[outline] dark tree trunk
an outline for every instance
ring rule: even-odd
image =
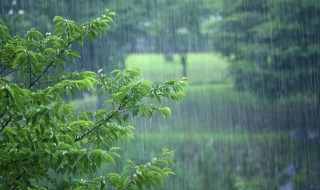
[[[185,53],[181,54],[180,55],[182,67],[182,75],[183,77],[187,77],[187,54]]]

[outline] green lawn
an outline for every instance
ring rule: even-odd
[[[226,60],[221,56],[217,54],[211,53],[188,53],[187,56],[187,76],[191,84],[197,84],[220,83],[230,83],[230,78],[227,71],[228,67]],[[144,78],[149,79],[156,82],[159,82],[171,79],[175,80],[179,80],[182,76],[182,66],[180,62],[180,58],[178,54],[173,54],[173,62],[166,62],[163,54],[131,54],[127,56],[126,62],[126,66],[130,66],[135,65],[142,69],[142,74]]]

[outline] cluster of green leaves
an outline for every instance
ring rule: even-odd
[[[148,103],[145,99],[156,99],[159,103],[163,97],[178,100],[183,96],[183,86],[187,85],[187,80],[177,81],[171,81],[161,84],[154,84],[140,77],[140,70],[135,68],[129,68],[122,71],[116,70],[108,76],[101,71],[97,73],[89,71],[79,72],[68,72],[63,69],[65,65],[76,62],[76,58],[80,56],[78,52],[72,49],[73,43],[89,43],[109,30],[108,23],[112,21],[113,12],[106,10],[105,14],[93,21],[78,25],[73,21],[57,15],[53,20],[56,24],[54,32],[44,35],[35,29],[28,30],[24,37],[16,36],[12,37],[4,24],[0,19],[0,141],[1,145],[0,168],[0,189],[7,189],[27,188],[36,189],[40,188],[45,189],[50,187],[39,182],[45,180],[56,188],[97,189],[106,189],[108,185],[121,189],[131,189],[137,186],[150,188],[162,183],[165,178],[173,172],[166,166],[172,162],[167,157],[174,153],[164,149],[163,154],[156,158],[151,164],[136,166],[131,161],[121,174],[107,173],[94,179],[92,177],[98,169],[108,168],[108,164],[115,164],[115,158],[120,157],[115,143],[132,137],[133,126],[122,126],[131,114],[135,115],[150,116],[155,110],[164,116],[168,116],[172,113],[169,108],[163,107]],[[96,95],[102,94],[105,99],[105,109],[76,112],[74,106],[63,101],[63,97],[74,97],[75,93],[85,90],[94,91]]]
[[[165,167],[161,168],[156,165],[168,165],[172,164],[172,160],[167,156],[173,156],[174,152],[164,148],[162,150],[162,154],[157,157],[153,158],[152,161],[142,165],[136,165],[133,161],[129,160],[128,161],[120,175],[117,173],[109,173],[106,179],[110,181],[110,184],[119,189],[132,189],[132,184],[140,189],[142,189],[144,186],[149,189],[155,188],[163,183],[165,178],[170,174],[174,174],[169,167]]]

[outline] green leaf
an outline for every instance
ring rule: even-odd
[[[61,16],[55,16],[53,20],[53,22],[63,21],[65,19]]]
[[[109,173],[107,176],[108,182],[109,184],[115,187],[117,187],[120,181],[121,177],[119,174],[115,173]]]
[[[121,150],[120,149],[120,147],[112,147],[108,150],[111,151]]]
[[[106,153],[103,155],[105,160],[110,163],[115,164],[115,160],[114,159],[110,154]]]
[[[163,108],[159,108],[158,111],[162,116],[166,117],[171,116],[171,109],[169,107],[165,107]]]

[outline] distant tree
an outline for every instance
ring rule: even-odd
[[[193,51],[197,51],[202,50],[203,40],[201,30],[202,15],[204,10],[203,3],[205,1],[187,0],[188,1],[181,0],[173,1],[167,0],[163,0],[165,1],[153,2],[150,6],[153,11],[155,15],[150,18],[149,23],[147,27],[147,31],[151,38],[155,40],[156,51],[163,53],[170,62],[171,58],[171,54],[176,53],[180,55],[181,64],[183,68],[182,76],[186,76],[187,58],[187,52]]]
[[[189,0],[185,1],[181,0],[173,1],[167,0],[158,2],[154,2],[154,11],[156,14],[156,16],[151,17],[149,29],[150,35],[156,39],[157,47],[158,50],[163,52],[166,51],[176,52],[195,51],[200,48],[202,40],[201,27],[202,16],[204,8],[203,5],[203,1]]]
[[[100,168],[108,169],[110,164],[115,164],[116,158],[120,156],[115,145],[116,142],[132,137],[133,126],[122,126],[130,116],[151,116],[155,111],[164,116],[168,116],[172,113],[169,108],[145,103],[145,99],[155,99],[160,102],[162,98],[178,100],[183,96],[183,85],[187,85],[187,81],[169,81],[162,84],[153,84],[149,81],[141,78],[139,68],[129,68],[122,71],[114,70],[110,75],[106,75],[101,72],[96,73],[91,71],[64,71],[64,66],[73,62],[81,55],[72,48],[77,43],[81,45],[93,41],[109,29],[108,25],[115,13],[107,10],[102,16],[90,22],[78,25],[73,21],[57,16],[52,20],[56,23],[54,32],[44,35],[35,29],[28,30],[23,37],[10,35],[9,30],[0,19],[0,164],[0,189],[44,189],[52,187],[59,189],[106,189],[108,185],[119,189],[128,189],[145,187],[149,188],[159,186],[167,176],[173,173],[167,166],[171,163],[169,157],[174,153],[164,148],[160,154],[148,163],[136,166],[133,161],[129,161],[123,171],[115,172],[109,171],[101,176],[94,175]],[[96,111],[88,110],[80,112],[75,112],[75,106],[64,103],[61,97],[66,95],[73,97],[75,93],[85,90],[95,90],[95,94],[103,94],[105,105],[109,108]],[[40,183],[45,181],[49,183]]]
[[[214,31],[215,49],[221,52],[229,57],[231,61],[231,71],[235,80],[235,87],[240,90],[248,90],[260,95],[268,97],[272,99],[282,97],[298,94],[317,96],[319,105],[320,105],[320,39],[318,31],[320,20],[320,3],[316,0],[307,0],[301,1],[297,0],[267,1],[229,0],[223,2],[220,12],[221,19],[213,24]]]

